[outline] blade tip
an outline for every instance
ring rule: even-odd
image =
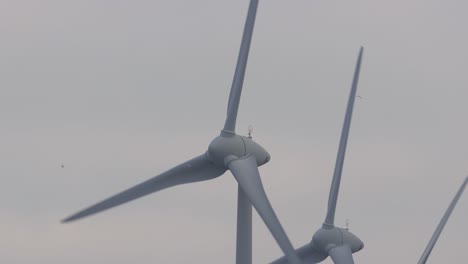
[[[70,217],[63,219],[59,222],[62,224],[66,224],[73,221],[74,219]]]
[[[468,182],[468,174],[465,178],[464,182],[463,182],[462,186],[466,186]]]
[[[78,215],[74,214],[76,215],[72,215],[66,218],[61,220],[60,222],[63,224],[69,223],[77,220],[83,217],[83,216]]]

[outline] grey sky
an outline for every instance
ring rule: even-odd
[[[22,1],[0,0],[0,128],[0,262],[12,264],[35,263],[234,263],[235,241],[236,184],[229,173],[216,180],[173,188],[76,223],[61,225],[59,220],[114,193],[138,183],[203,152],[222,127],[248,2],[203,0],[191,1]],[[265,189],[294,246],[306,244],[323,221],[345,107],[359,46],[366,46],[358,93],[364,98],[356,103],[335,223],[344,226],[346,217],[350,219],[351,230],[365,242],[365,249],[355,255],[356,263],[412,263],[417,261],[438,222],[468,170],[468,122],[468,73],[467,2],[458,0],[394,1],[293,1],[265,0],[260,3],[237,125],[238,131],[246,134],[248,125],[254,125],[254,138],[272,154],[272,161],[261,168]],[[467,247],[468,199],[466,193],[461,199],[429,259],[429,263],[452,263],[468,258]],[[254,220],[254,263],[265,263],[281,256],[280,250],[256,214]]]

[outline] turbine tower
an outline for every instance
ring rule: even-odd
[[[299,264],[300,261],[290,241],[282,227],[265,193],[259,173],[258,168],[270,160],[270,155],[264,148],[250,138],[236,134],[235,129],[238,110],[250,47],[258,3],[258,0],[251,0],[249,7],[237,63],[228,101],[227,114],[224,126],[219,136],[213,139],[205,153],[200,155],[140,184],[130,188],[66,218],[62,222],[70,222],[111,208],[155,192],[178,185],[214,179],[224,174],[228,169],[238,183],[237,249],[236,256],[236,264],[250,264],[252,260],[252,204],[268,228],[281,249],[290,263]]]
[[[334,225],[334,220],[344,161],[350,127],[357,88],[363,52],[363,48],[361,47],[356,65],[354,76],[350,93],[342,131],[335,167],[334,173],[330,190],[328,204],[328,208],[325,220],[321,228],[314,234],[311,242],[296,250],[297,253],[304,263],[318,263],[330,256],[335,264],[354,264],[352,254],[361,250],[364,246],[363,242],[355,235],[350,232],[347,228],[339,228]],[[272,264],[283,264],[290,263],[286,256],[272,262]]]

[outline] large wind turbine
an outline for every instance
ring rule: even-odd
[[[425,264],[442,231],[450,216],[455,207],[465,188],[468,182],[468,176],[467,176],[460,187],[450,204],[442,218],[433,235],[425,249],[421,257],[418,262],[418,264]]]
[[[220,135],[212,140],[206,152],[159,175],[81,211],[63,220],[65,222],[76,220],[111,208],[152,193],[177,185],[214,179],[224,174],[229,169],[238,183],[238,210],[236,263],[241,264],[250,264],[252,260],[251,246],[252,236],[251,209],[252,204],[270,231],[290,263],[300,264],[300,261],[278,219],[265,193],[259,173],[258,167],[270,161],[270,156],[266,150],[250,138],[235,134],[236,121],[246,67],[258,4],[258,0],[251,0],[247,16],[236,68],[229,97],[226,120]]]
[[[352,254],[361,250],[364,246],[363,242],[355,235],[347,229],[336,227],[334,223],[335,214],[340,184],[346,149],[356,94],[359,76],[362,57],[363,52],[363,48],[361,47],[356,65],[354,76],[350,93],[342,131],[335,167],[334,173],[329,195],[328,208],[325,220],[321,228],[314,234],[311,242],[296,250],[297,253],[303,262],[307,264],[312,263],[318,263],[330,256],[335,264],[354,264]],[[290,263],[286,257],[281,258],[271,263],[273,264],[283,264]]]

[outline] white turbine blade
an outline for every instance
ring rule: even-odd
[[[308,264],[318,263],[326,259],[328,255],[325,255],[318,251],[313,248],[310,244],[307,244],[296,250],[296,252],[299,257],[303,263]],[[270,263],[272,264],[288,264],[288,259],[284,256],[272,262]]]
[[[250,45],[252,37],[256,14],[258,4],[258,0],[251,0],[250,3],[243,34],[241,45],[239,52],[238,59],[230,93],[228,102],[227,115],[223,131],[235,132],[236,121],[237,117],[238,110],[246,68],[249,53]]]
[[[124,191],[77,213],[61,221],[64,222],[69,222],[97,213],[122,204],[155,192],[177,185],[213,179],[223,174],[227,169],[217,167],[207,160],[204,154],[179,165],[165,172],[142,183]]]
[[[352,256],[352,252],[349,246],[347,245],[341,245],[343,246],[338,246],[333,248],[329,250],[329,254],[335,264],[354,264],[353,258]]]
[[[330,190],[327,213],[324,224],[330,226],[334,226],[335,213],[338,196],[340,185],[342,171],[343,167],[347,144],[351,121],[358,83],[361,63],[363,51],[363,47],[361,47],[356,65],[354,76],[350,93],[344,122],[337,156],[333,178]]]
[[[419,261],[418,260],[418,264],[425,264],[431,252],[441,233],[451,214],[455,207],[465,188],[467,184],[468,180],[468,176],[467,176],[454,197],[445,213],[435,231],[432,237],[424,251]]]
[[[280,223],[266,195],[260,177],[255,156],[249,155],[231,161],[228,166],[230,170],[248,198],[270,231],[291,264],[297,264],[301,263],[290,241]]]
[[[237,223],[237,230],[236,253],[236,264],[252,264],[252,206],[248,198],[245,194],[240,185],[238,187],[238,200]]]

